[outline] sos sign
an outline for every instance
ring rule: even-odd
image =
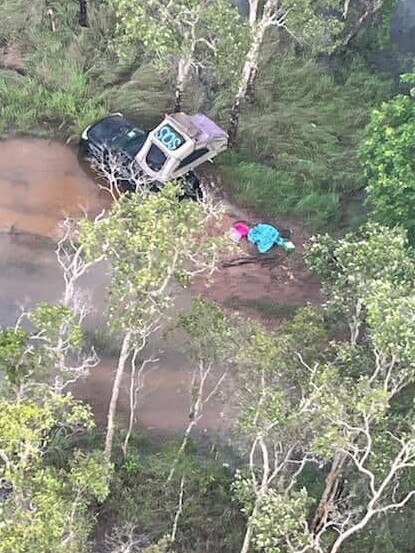
[[[155,136],[167,149],[172,151],[177,149],[184,144],[184,138],[176,131],[169,125],[164,125],[156,132]]]

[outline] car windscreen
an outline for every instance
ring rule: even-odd
[[[160,171],[165,163],[167,158],[163,151],[154,144],[152,144],[147,154],[146,158],[146,162],[149,167],[154,171]]]
[[[147,134],[143,130],[137,128],[133,128],[119,136],[115,139],[112,145],[115,149],[127,154],[129,157],[134,158],[141,148],[146,140]]]
[[[88,137],[98,145],[110,145],[119,137],[124,135],[135,126],[130,121],[123,117],[116,115],[110,116],[92,125],[88,132]]]

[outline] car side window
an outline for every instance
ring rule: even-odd
[[[178,169],[179,169],[188,165],[204,155],[210,151],[206,148],[202,148],[194,151],[182,160],[178,167]]]

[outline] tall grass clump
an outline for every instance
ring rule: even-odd
[[[47,85],[32,77],[26,77],[0,76],[1,130],[5,132],[11,130],[19,132],[43,131],[49,134],[57,130],[66,136],[79,133],[86,125],[104,115],[106,111],[103,105],[87,95],[87,86],[80,94],[77,88],[66,90],[59,88],[52,89]]]
[[[30,5],[24,0],[4,0],[5,7],[10,15],[6,25],[1,29],[0,36],[5,48],[16,48],[20,53],[22,58],[20,62],[23,67],[23,75],[13,71],[4,71],[0,76],[1,131],[32,132],[59,133],[66,137],[76,134],[91,121],[100,117],[106,113],[105,101],[101,98],[100,89],[90,77],[84,50],[85,40],[80,38],[84,31],[78,26],[78,2],[50,2],[54,20],[55,30],[52,29],[50,17],[45,9],[44,3],[38,4],[36,0]],[[89,42],[93,44],[93,37],[89,36]],[[21,15],[22,10],[25,15],[24,22]]]
[[[275,57],[262,68],[258,80],[258,88],[253,105],[245,110],[241,124],[239,151],[245,156],[289,173],[298,181],[305,182],[314,189],[344,193],[351,193],[362,187],[361,169],[356,156],[356,151],[372,108],[389,95],[391,88],[390,81],[372,73],[359,62],[355,62],[342,69],[321,68],[316,62],[304,59],[281,57]]]
[[[265,61],[258,76],[256,93],[251,104],[243,111],[237,148],[238,155],[229,156],[223,160],[222,168],[225,180],[238,201],[265,214],[275,216],[302,216],[315,228],[323,228],[337,225],[343,216],[342,205],[364,187],[361,167],[357,159],[357,148],[372,107],[390,94],[392,84],[388,78],[373,74],[358,60],[345,67],[323,67],[311,60],[286,56],[275,56]]]
[[[305,223],[316,229],[323,229],[337,224],[341,216],[340,203],[340,194],[330,191],[316,190],[305,181],[297,180],[294,174],[255,162],[248,162],[238,153],[228,153],[222,156],[219,165],[224,184],[233,200],[240,205],[257,210],[261,214],[272,218],[285,217],[298,217],[303,219]]]

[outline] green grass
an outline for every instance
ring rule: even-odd
[[[356,148],[360,141],[364,127],[369,119],[371,109],[391,93],[391,81],[374,74],[361,63],[357,61],[340,70],[323,69],[315,62],[304,59],[275,56],[266,63],[259,74],[255,102],[242,116],[239,151],[246,157],[279,169],[292,176],[298,182],[319,190],[351,193],[362,187],[361,170],[356,157]]]
[[[324,69],[311,60],[274,55],[264,63],[258,75],[256,94],[253,102],[242,112],[237,150],[238,154],[221,157],[221,166],[225,183],[238,202],[269,216],[292,216],[302,218],[316,229],[333,228],[351,218],[355,224],[356,216],[362,217],[361,210],[347,208],[347,215],[343,210],[365,185],[356,152],[372,108],[390,95],[392,88],[390,79],[373,73],[359,61]],[[224,110],[223,95],[216,102]]]
[[[10,77],[0,76],[0,90],[1,116],[0,131],[4,132],[8,131],[27,132],[43,130],[51,135],[58,129],[65,136],[78,134],[86,125],[104,115],[107,111],[103,105],[88,96],[87,87],[80,91],[78,86],[68,90],[53,89],[34,78],[24,77]]]
[[[73,1],[64,2],[50,1],[54,16],[57,32],[52,31],[49,18],[44,7],[44,3],[39,5],[37,0],[30,6],[26,0],[3,0],[4,7],[10,16],[0,38],[7,45],[15,47],[23,56],[26,75],[14,74],[11,70],[0,75],[1,132],[13,131],[22,132],[42,131],[49,134],[59,134],[66,138],[77,134],[90,122],[104,115],[107,111],[106,103],[101,97],[100,90],[88,73],[88,60],[84,57],[89,44],[92,59],[91,44],[95,43],[94,49],[99,49],[98,40],[80,28],[77,21],[78,3]],[[19,15],[23,9],[26,14],[24,23]]]
[[[239,154],[229,153],[221,157],[219,165],[225,187],[230,193],[235,202],[242,206],[252,208],[264,215],[277,218],[291,216],[299,217],[314,228],[321,229],[336,225],[341,217],[340,202],[340,195],[335,192],[320,190],[314,190],[309,184],[296,181],[294,176],[280,170],[255,162],[249,162],[243,159]]]

